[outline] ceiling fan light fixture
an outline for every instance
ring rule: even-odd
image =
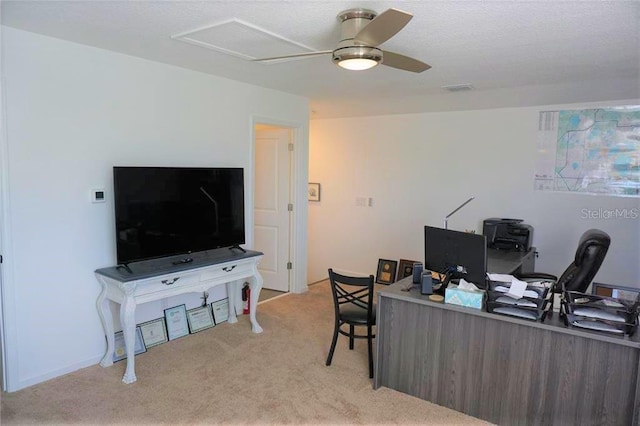
[[[333,62],[345,69],[352,70],[365,70],[373,67],[382,62],[383,54],[381,50],[373,47],[363,46],[350,46],[336,49],[333,53],[332,58]]]
[[[355,58],[351,59],[345,59],[336,63],[341,67],[353,71],[370,69],[378,64],[378,62],[372,59],[364,58]]]

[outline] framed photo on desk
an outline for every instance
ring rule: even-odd
[[[398,281],[408,276],[412,276],[413,272],[413,265],[418,262],[417,261],[402,259],[400,259],[399,264],[396,281]]]
[[[640,298],[640,288],[633,288],[601,283],[594,282],[592,285],[592,294],[600,296],[608,297],[627,300],[631,302],[634,302]]]
[[[379,259],[378,263],[378,267],[376,277],[376,283],[384,284],[388,285],[395,282],[396,273],[398,262],[393,260]]]

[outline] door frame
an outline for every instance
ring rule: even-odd
[[[256,142],[255,126],[259,124],[271,126],[289,128],[291,132],[291,142],[294,146],[290,180],[292,186],[291,191],[291,201],[293,208],[291,216],[290,239],[291,243],[290,260],[293,266],[290,273],[289,291],[293,293],[302,293],[308,291],[307,280],[307,229],[308,215],[307,192],[308,170],[308,131],[303,123],[286,121],[262,116],[252,116],[250,133],[251,137],[250,167],[248,183],[250,196],[251,227],[249,240],[253,246],[253,231],[254,223],[253,219],[254,205],[253,195],[255,191],[254,181]]]
[[[12,277],[10,212],[9,203],[9,175],[8,140],[6,97],[6,82],[3,74],[0,78],[0,253],[4,259],[0,267],[0,364],[2,380],[2,390],[11,391],[17,390],[18,382],[18,373],[17,336],[15,324],[16,313],[15,308],[15,295]]]

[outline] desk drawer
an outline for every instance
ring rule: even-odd
[[[235,276],[247,276],[252,274],[252,265],[249,263],[229,263],[211,268],[203,271],[200,278],[202,282],[215,279],[229,279],[233,280]]]
[[[136,287],[135,294],[137,296],[170,290],[176,288],[186,287],[198,283],[200,280],[200,273],[193,273],[185,272],[183,273],[168,274],[139,282]]]

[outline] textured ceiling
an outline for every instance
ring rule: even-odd
[[[639,98],[640,94],[640,2],[636,1],[351,1],[6,1],[1,2],[3,25],[221,76],[310,98],[313,118],[489,108]],[[380,12],[393,7],[412,13],[415,17],[400,33],[382,45],[384,49],[414,57],[430,64],[433,68],[418,75],[382,66],[360,72],[346,71],[332,64],[328,55],[269,64],[250,62],[240,57],[173,39],[177,35],[235,20],[263,30],[285,40],[317,50],[332,50],[337,43],[340,31],[337,13],[353,7],[363,7]],[[222,45],[241,45],[235,34],[222,32],[210,36]],[[451,93],[441,86],[469,83],[475,90]]]

